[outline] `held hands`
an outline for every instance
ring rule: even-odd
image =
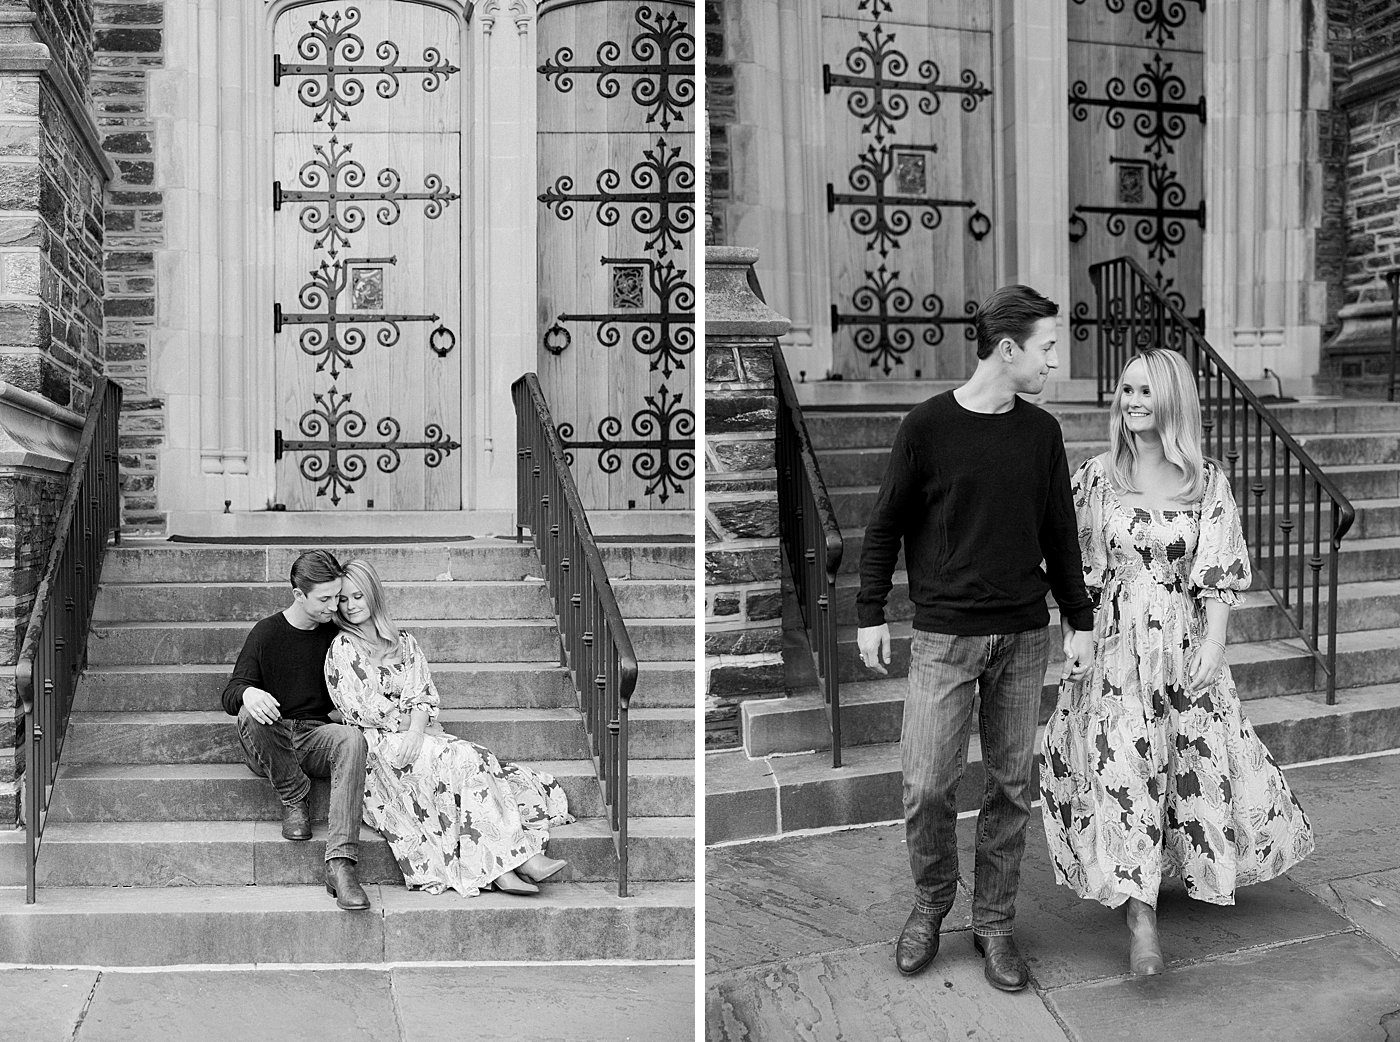
[[[260,723],[267,725],[277,722],[280,718],[280,704],[269,692],[250,686],[243,691],[242,698],[243,704],[253,718]]]
[[[888,670],[884,667],[891,662],[891,639],[888,623],[877,626],[859,628],[857,634],[858,648],[862,664],[882,675],[888,675]]]
[[[1062,679],[1078,682],[1086,676],[1092,663],[1093,649],[1093,632],[1088,630],[1076,630],[1063,618],[1061,624],[1065,661],[1062,673]]]
[[[1188,666],[1188,692],[1195,693],[1203,690],[1221,674],[1225,660],[1224,647],[1222,642],[1211,638],[1205,638],[1194,650]]]

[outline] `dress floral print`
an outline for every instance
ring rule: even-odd
[[[472,897],[487,883],[544,850],[549,826],[571,822],[565,795],[553,777],[517,764],[501,762],[484,747],[442,732],[436,725],[440,700],[421,650],[413,636],[401,632],[398,661],[375,666],[351,638],[341,633],[333,642],[324,667],[328,690],[346,720],[362,729],[368,745],[363,820],[383,835],[394,854],[409,888],[439,893],[448,887]],[[403,769],[388,762],[406,736],[400,731],[416,708],[428,710],[431,722],[417,758]]]
[[[1233,606],[1251,581],[1248,557],[1228,479],[1209,461],[1205,493],[1199,508],[1156,512],[1122,504],[1097,458],[1080,466],[1072,481],[1086,584],[1096,599],[1093,664],[1081,683],[1064,683],[1044,736],[1043,816],[1056,878],[1080,894],[1115,908],[1131,896],[1155,906],[1162,875],[1179,876],[1191,897],[1216,904],[1233,904],[1235,888],[1279,876],[1313,849],[1312,828],[1275,763],[1245,717],[1227,665],[1214,683],[1194,694],[1186,690],[1189,662],[1205,631],[1204,599],[1217,598]]]

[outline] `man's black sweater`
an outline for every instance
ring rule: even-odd
[[[334,708],[326,687],[324,665],[330,645],[339,630],[335,624],[323,624],[309,631],[296,628],[280,612],[258,622],[249,634],[237,660],[233,673],[222,694],[222,704],[228,714],[236,716],[242,706],[243,692],[250,686],[267,691],[279,702],[281,717],[289,719],[325,719]]]
[[[1046,626],[1050,618],[1044,597],[1050,589],[1063,614],[1076,630],[1092,630],[1093,610],[1084,585],[1075,518],[1062,433],[1054,416],[1018,397],[1005,413],[974,413],[960,405],[950,390],[914,407],[899,428],[876,506],[866,529],[860,565],[861,585],[856,604],[860,627],[881,626],[902,539],[917,630],[964,635],[1022,632]]]

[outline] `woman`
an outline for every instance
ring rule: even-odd
[[[1163,875],[1180,876],[1190,897],[1217,904],[1233,904],[1235,888],[1280,876],[1314,847],[1310,825],[1279,770],[1243,715],[1224,654],[1230,610],[1251,580],[1247,551],[1228,481],[1217,462],[1202,458],[1200,408],[1192,372],[1179,353],[1153,349],[1132,358],[1121,376],[1110,409],[1110,450],[1080,466],[1072,480],[1086,583],[1096,600],[1093,663],[1082,683],[1065,682],[1044,736],[1043,817],[1057,879],[1080,894],[1114,908],[1125,903],[1133,974],[1163,972],[1154,908]]]
[[[357,559],[345,565],[339,601],[340,634],[333,641],[324,667],[329,693],[347,722],[360,726],[368,743],[364,820],[387,839],[409,888],[438,893],[449,887],[469,897],[490,888],[516,894],[538,893],[536,884],[560,872],[568,863],[543,855],[548,826],[571,822],[564,793],[552,777],[515,764],[502,764],[488,749],[447,734],[436,723],[440,701],[423,654],[413,636],[396,628],[388,613],[383,587],[372,565]]]

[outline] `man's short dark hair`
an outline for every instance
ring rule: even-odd
[[[316,586],[343,578],[343,568],[333,554],[326,550],[318,549],[304,552],[297,557],[290,570],[290,581],[293,587],[299,589],[304,593],[308,593]]]
[[[998,288],[982,301],[973,319],[977,337],[977,358],[982,359],[988,358],[1002,338],[1009,337],[1021,347],[1030,335],[1036,322],[1044,318],[1053,318],[1059,314],[1059,306],[1031,288],[1024,285],[1017,284]]]

